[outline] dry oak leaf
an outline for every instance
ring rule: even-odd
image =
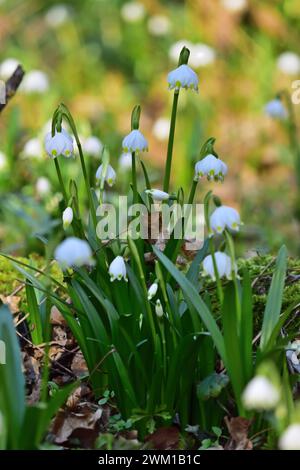
[[[158,429],[152,434],[146,437],[146,442],[147,442],[156,449],[161,450],[173,450],[178,449],[180,436],[179,429],[174,426],[169,427],[163,427]]]
[[[233,417],[231,418],[225,417],[225,422],[229,432],[231,438],[228,442],[225,447],[226,450],[253,450],[253,445],[251,441],[248,437],[248,431],[252,423],[253,422],[242,417]]]

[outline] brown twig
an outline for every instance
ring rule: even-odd
[[[6,87],[6,94],[5,103],[0,103],[0,113],[1,113],[8,103],[9,101],[15,94],[20,85],[25,73],[21,65],[18,65],[12,76],[7,80],[5,85]]]

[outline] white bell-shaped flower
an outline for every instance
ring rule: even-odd
[[[198,91],[198,86],[199,80],[197,75],[187,64],[182,64],[174,70],[169,73],[167,80],[169,85],[169,89],[174,89],[178,90],[180,88],[190,89]]]
[[[242,397],[244,405],[247,409],[260,410],[269,410],[275,408],[279,400],[280,396],[278,391],[275,387],[266,377],[258,375],[251,380],[247,385],[243,393]]]
[[[279,70],[283,73],[287,75],[297,75],[300,71],[300,57],[296,53],[289,51],[285,51],[287,52],[284,52],[278,57],[277,62],[277,66]]]
[[[158,284],[155,282],[149,287],[148,292],[148,300],[150,300],[156,295],[158,288]]]
[[[275,98],[267,103],[265,106],[265,113],[272,118],[279,119],[286,119],[288,115],[287,111],[283,104],[281,100],[277,98]]]
[[[82,148],[85,153],[94,157],[99,157],[101,154],[103,149],[103,145],[99,138],[95,136],[91,136],[83,140]]]
[[[114,185],[116,180],[116,173],[114,169],[113,169],[111,165],[108,165],[106,170],[105,179],[106,182],[110,187]],[[103,165],[102,163],[98,168],[96,174],[96,178],[97,180],[101,180],[102,177]]]
[[[211,235],[214,233],[221,233],[227,228],[233,231],[238,231],[241,224],[240,216],[236,209],[232,208],[228,206],[223,206],[223,205],[216,208],[210,217],[210,223]]]
[[[279,441],[279,448],[282,450],[300,450],[300,423],[294,423],[296,424],[291,424],[284,432],[280,438]]]
[[[63,228],[66,229],[70,226],[73,220],[73,211],[71,207],[67,207],[63,212],[62,218],[63,222]]]
[[[155,306],[155,311],[158,318],[162,318],[164,314],[164,313],[161,303],[159,299],[157,299]]]
[[[55,258],[62,268],[63,269],[74,267],[80,267],[84,265],[93,265],[92,252],[90,247],[88,243],[84,240],[74,237],[69,237],[59,244],[55,251]]]
[[[227,173],[228,169],[226,164],[220,159],[216,157],[212,154],[209,154],[201,160],[195,164],[195,180],[204,176],[206,176],[208,180],[212,180],[211,179],[223,181],[224,177]]]
[[[134,129],[123,139],[122,146],[124,152],[133,152],[148,151],[148,143],[146,139],[140,131],[136,129]]]
[[[127,282],[128,281],[127,277],[126,266],[124,259],[122,256],[117,256],[111,263],[109,267],[110,281],[112,282],[116,280],[120,280],[119,281],[123,279]]]
[[[215,257],[217,271],[220,278],[225,277],[230,280],[232,277],[232,272],[237,273],[237,268],[236,264],[232,267],[231,259],[226,253],[216,251],[214,255]],[[210,276],[214,282],[216,279],[213,260],[212,255],[209,255],[204,258],[203,263],[203,276]]]
[[[72,156],[74,151],[73,146],[73,139],[71,135],[65,130],[61,128],[61,132],[56,131],[54,136],[52,138],[52,134],[50,131],[45,137],[45,147],[46,151],[51,158],[55,158],[60,155],[62,155],[68,158]]]
[[[167,193],[161,190],[156,189],[153,189],[149,190],[145,190],[145,193],[150,194],[155,201],[161,201],[168,200],[170,197],[171,196]]]

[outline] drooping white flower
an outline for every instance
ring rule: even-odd
[[[124,20],[128,22],[137,22],[143,19],[145,15],[145,8],[143,4],[137,1],[129,1],[124,4],[121,9],[121,15]]]
[[[224,177],[227,173],[228,169],[226,164],[220,159],[211,154],[209,154],[201,160],[195,164],[195,180],[204,176],[209,180],[213,179],[223,181]]]
[[[300,450],[300,424],[294,423],[296,424],[291,424],[284,432],[280,438],[279,441],[279,448],[282,450]]]
[[[82,145],[83,151],[87,154],[95,157],[99,157],[101,154],[103,149],[103,145],[101,141],[98,137],[94,136],[87,137],[89,138],[83,140],[83,144]]]
[[[158,288],[158,284],[155,282],[149,287],[148,292],[148,299],[150,300],[156,295]]]
[[[260,410],[269,410],[275,408],[279,400],[280,396],[278,391],[275,387],[266,377],[258,375],[251,380],[247,385],[243,393],[242,397],[244,405],[247,409]]]
[[[22,153],[23,158],[41,158],[43,154],[43,150],[42,145],[40,139],[36,138],[32,138],[26,142],[23,148]]]
[[[197,74],[186,64],[182,64],[174,70],[169,73],[167,80],[169,85],[169,89],[177,89],[182,88],[195,90],[197,93],[198,89],[198,85],[199,81]]]
[[[123,139],[122,146],[124,152],[133,152],[148,151],[148,142],[140,131],[136,129],[134,129]]]
[[[265,113],[269,116],[273,118],[280,119],[286,119],[288,115],[287,111],[282,102],[279,98],[275,98],[267,103],[265,106]]]
[[[60,265],[62,269],[74,267],[80,267],[84,265],[88,265],[90,266],[94,264],[92,257],[92,250],[87,242],[76,237],[69,237],[59,244],[55,251],[55,258]]]
[[[3,170],[5,167],[7,163],[7,159],[6,155],[2,152],[0,150],[0,170]]]
[[[233,12],[237,12],[245,9],[248,5],[248,0],[221,0],[222,4],[224,7],[226,9]]]
[[[297,75],[300,71],[300,58],[297,54],[293,52],[288,51],[283,53],[278,57],[277,62],[277,68],[283,73],[287,75]]]
[[[49,88],[49,80],[47,75],[43,71],[37,70],[33,70],[25,74],[25,75],[20,87],[20,89],[24,92],[28,94],[32,94],[34,93],[41,94],[46,92]]]
[[[50,193],[51,189],[51,184],[49,180],[45,177],[39,177],[36,183],[36,191],[38,195],[42,197],[46,196]]]
[[[215,256],[216,265],[219,278],[225,277],[228,279],[232,279],[232,271],[234,270],[235,273],[237,273],[237,268],[236,264],[232,269],[232,265],[231,258],[223,252],[216,251],[214,256]],[[209,255],[204,258],[203,263],[203,276],[210,276],[214,282],[216,279],[213,260],[212,255]]]
[[[70,16],[70,12],[69,7],[63,4],[59,4],[53,6],[49,8],[45,15],[45,20],[49,27],[56,28],[62,25],[67,22]]]
[[[68,158],[72,156],[74,151],[73,144],[73,139],[71,135],[65,130],[61,128],[61,132],[56,131],[54,136],[52,138],[52,134],[50,131],[45,137],[45,147],[46,151],[51,158],[54,158],[60,155],[62,155]]]
[[[210,228],[213,233],[221,233],[227,228],[234,231],[238,231],[241,224],[240,215],[235,209],[228,206],[223,206],[223,205],[216,208],[210,217]]]
[[[119,160],[119,165],[121,169],[127,170],[131,168],[132,164],[132,154],[129,152],[125,153],[122,153]]]
[[[73,220],[73,211],[71,207],[67,207],[63,212],[62,218],[63,222],[63,228],[66,229],[69,227]]]
[[[128,281],[127,277],[126,266],[124,259],[122,256],[117,256],[111,263],[109,267],[110,281],[112,282],[116,280],[120,280],[119,281],[123,279],[127,282]]]
[[[158,318],[162,318],[164,314],[164,313],[161,303],[159,299],[157,299],[155,307],[155,311]]]
[[[113,186],[115,183],[116,177],[116,173],[112,166],[110,165],[108,165],[106,170],[105,179],[106,183],[110,186]],[[101,164],[98,168],[96,174],[96,179],[99,180],[102,178],[102,174],[103,164]]]
[[[170,28],[170,21],[167,16],[161,15],[154,15],[149,18],[148,23],[148,29],[151,34],[155,36],[163,36],[167,34],[169,32]]]
[[[0,65],[0,77],[2,80],[6,80],[11,77],[11,76],[14,72],[18,66],[20,62],[17,59],[13,58],[6,58]]]
[[[216,51],[211,47],[206,44],[200,43],[195,43],[197,44],[193,44],[191,49],[190,50],[189,64],[193,67],[197,68],[200,67],[204,67],[209,65],[215,62],[216,58]]]
[[[158,140],[163,141],[167,139],[169,135],[170,124],[170,120],[168,118],[160,117],[155,122],[152,129],[154,135]]]
[[[149,190],[145,190],[145,193],[150,194],[155,201],[161,201],[168,200],[170,197],[171,196],[167,193],[161,190],[156,189],[153,189]]]

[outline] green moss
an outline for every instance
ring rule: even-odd
[[[4,257],[0,256],[0,295],[7,296],[11,295],[20,285],[24,279],[24,277],[15,267],[13,262]],[[39,269],[45,269],[45,262],[43,258],[37,255],[34,254],[27,258],[16,257],[16,265],[18,261]],[[50,272],[51,276],[60,282],[63,280],[63,274],[56,262],[51,265]],[[25,289],[21,289],[17,294],[21,300],[21,305],[24,305],[25,297]],[[34,274],[34,271],[23,267],[21,267],[25,269]]]

